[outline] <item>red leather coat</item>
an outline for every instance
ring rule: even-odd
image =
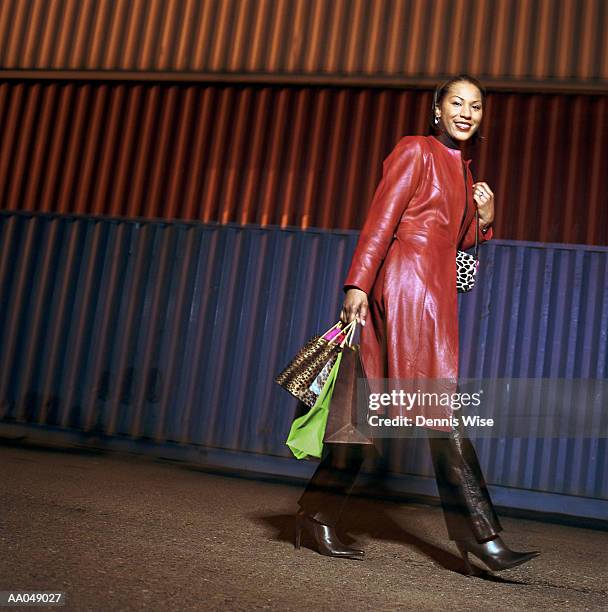
[[[456,248],[465,250],[474,245],[476,228],[470,159],[463,160],[461,151],[447,146],[433,136],[411,135],[402,138],[383,164],[383,176],[376,190],[344,283],[344,290],[353,285],[368,294],[369,309],[365,326],[360,327],[360,348],[361,360],[372,391],[382,391],[374,379],[400,379],[408,381],[431,379],[446,393],[455,392],[458,373],[458,308],[456,284]],[[385,409],[384,416],[404,415],[409,417],[444,418],[452,412],[446,407],[418,405],[409,410],[391,405]],[[485,235],[479,230],[479,243],[491,239],[493,233],[490,227]],[[449,425],[435,423],[424,426],[448,431]],[[398,386],[414,393],[412,383]],[[466,215],[463,220],[465,209],[465,168],[466,172]]]

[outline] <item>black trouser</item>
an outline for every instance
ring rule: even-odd
[[[496,536],[502,529],[487,490],[475,450],[471,442],[461,429],[455,429],[444,437],[428,437],[440,497],[449,538],[455,540],[474,538],[479,542],[486,541]],[[325,444],[322,460],[299,500],[299,504],[308,515],[325,524],[335,526],[367,453],[375,452],[375,447],[367,445]]]

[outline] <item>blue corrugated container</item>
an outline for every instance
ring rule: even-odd
[[[309,337],[326,329],[338,318],[343,297],[341,286],[357,241],[357,231],[284,230],[280,228],[1,212],[0,219],[0,429],[32,425],[65,438],[95,434],[136,446],[142,441],[203,452],[199,461],[278,474],[307,476],[316,463],[296,461],[284,443],[298,403],[273,382],[273,378]],[[515,377],[608,378],[608,248],[576,245],[491,241],[480,248],[481,272],[475,291],[459,296],[462,377]],[[475,444],[497,505],[608,519],[608,457],[606,437],[589,438],[478,439]],[[425,440],[412,440],[389,453],[387,467],[401,490],[429,494],[436,492]]]

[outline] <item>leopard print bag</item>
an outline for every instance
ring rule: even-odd
[[[467,292],[471,290],[475,283],[478,266],[478,246],[479,218],[476,210],[476,223],[475,246],[475,256],[471,255],[461,250],[457,250],[456,257],[456,284],[457,292]]]
[[[331,335],[333,329],[342,327],[342,321],[338,322],[323,334],[312,337],[300,350],[285,368],[274,379],[273,381],[307,405],[314,405],[317,396],[315,392],[317,386],[325,381],[335,362],[338,354],[348,340],[350,345],[357,322],[356,318],[349,323],[335,336]],[[329,335],[329,340],[324,337]],[[338,341],[342,335],[342,340]]]

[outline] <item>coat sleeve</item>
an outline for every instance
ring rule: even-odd
[[[475,242],[476,220],[474,216],[461,242],[459,249],[466,250],[474,246]],[[478,235],[478,243],[480,244],[493,238],[493,229],[491,225],[490,226],[485,234],[480,229]]]
[[[349,270],[343,284],[344,293],[350,287],[356,287],[369,294],[393,237],[394,232],[404,212],[422,180],[424,167],[423,148],[419,138],[415,136],[404,136],[383,163],[383,176],[375,192],[355,249]]]

